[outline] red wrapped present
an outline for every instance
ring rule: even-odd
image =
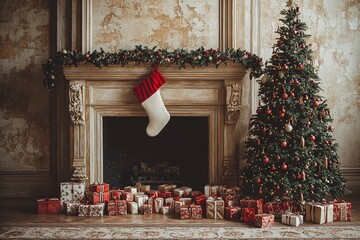
[[[262,213],[264,214],[255,214],[255,221],[254,221],[256,226],[263,228],[264,227],[268,227],[274,224],[274,215],[272,214]]]
[[[107,211],[109,216],[122,215],[126,215],[127,213],[127,202],[124,200],[116,201],[110,200],[107,204]]]
[[[90,184],[89,188],[91,192],[109,192],[109,184],[105,183],[100,183],[94,182],[96,183]]]
[[[80,204],[78,210],[78,216],[103,216],[104,214],[105,203],[100,203],[98,204],[91,205],[89,204]]]
[[[189,195],[189,198],[190,196],[193,200],[194,201],[196,200],[194,199],[198,196],[204,194],[200,191],[191,191]]]
[[[286,213],[284,212],[288,212],[291,210],[291,206],[290,201],[278,201],[274,202],[268,202],[263,205],[263,212],[275,215],[276,218],[281,218],[282,214]]]
[[[159,191],[157,190],[149,190],[151,191],[147,193],[149,197],[149,198],[153,198],[154,199],[160,196],[159,193]]]
[[[195,205],[193,204],[189,206],[190,214],[190,218],[195,219],[201,219],[202,217],[202,209],[200,205]]]
[[[110,199],[110,192],[87,192],[87,196],[88,200],[91,204],[105,203],[109,201]]]
[[[352,207],[351,203],[347,202],[346,202],[343,200],[334,200],[336,201],[332,202],[334,207],[333,210],[333,221],[351,221],[351,211]]]
[[[220,198],[217,199],[210,197],[206,200],[206,218],[219,219],[224,219],[224,208],[225,206],[224,201]]]
[[[241,207],[237,206],[229,206],[225,207],[225,219],[230,220],[238,220],[239,222],[240,218],[241,212]]]
[[[125,200],[128,202],[129,202],[133,201],[134,197],[133,199],[133,193],[129,192],[123,192],[125,193],[121,196],[122,198],[120,199]]]
[[[120,200],[122,195],[124,194],[124,190],[116,189],[112,189],[114,190],[110,190],[110,199],[113,200]]]
[[[37,199],[37,204],[38,214],[49,214],[60,213],[61,211],[60,201],[59,198],[48,198],[46,199]]]
[[[195,197],[195,202],[197,205],[201,205],[206,203],[206,200],[207,198],[205,194],[201,194],[201,195]]]
[[[243,222],[254,222],[255,218],[255,208],[251,208],[243,207],[241,210],[241,216],[240,220]]]
[[[143,204],[143,214],[146,215],[152,214],[152,205],[148,204]]]
[[[247,199],[241,199],[240,202],[240,207],[250,208],[254,208],[255,209],[255,213],[258,214],[263,213],[263,199],[251,199],[245,198]]]
[[[180,219],[190,219],[191,215],[190,216],[190,211],[189,207],[185,205],[181,205],[180,208]]]
[[[165,199],[168,198],[172,197],[172,192],[167,191],[165,192],[159,192],[158,196],[161,198]]]

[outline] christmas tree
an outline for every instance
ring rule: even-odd
[[[259,92],[259,104],[256,114],[250,118],[250,133],[246,143],[247,151],[246,155],[247,161],[245,166],[241,171],[242,193],[251,198],[262,198],[266,201],[289,200],[297,203],[307,201],[320,201],[329,193],[335,198],[340,197],[346,193],[345,180],[340,169],[339,158],[337,153],[338,145],[330,134],[334,130],[331,124],[332,120],[326,100],[318,94],[323,90],[319,87],[320,80],[312,63],[312,54],[311,45],[305,42],[310,36],[305,33],[307,26],[299,19],[300,13],[300,8],[289,0],[286,8],[281,11],[282,19],[282,26],[278,28],[276,32],[279,36],[273,47],[273,52],[270,60],[265,63],[264,74],[258,81],[260,85]]]

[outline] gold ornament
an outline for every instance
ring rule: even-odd
[[[328,167],[328,158],[325,156],[324,155],[323,161],[325,169],[329,168]]]
[[[302,148],[305,148],[305,141],[304,137],[301,137],[301,144]]]

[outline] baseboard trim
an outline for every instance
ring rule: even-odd
[[[360,168],[351,168],[345,167],[341,169],[343,174],[347,181],[346,187],[351,191],[350,197],[355,197],[360,196]]]

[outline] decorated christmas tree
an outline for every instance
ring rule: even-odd
[[[288,1],[286,9],[281,11],[282,19],[282,26],[277,29],[278,36],[277,41],[273,46],[273,52],[270,60],[265,63],[264,74],[259,81],[259,105],[256,113],[250,120],[250,133],[246,143],[247,152],[246,156],[247,160],[245,167],[241,171],[242,193],[251,198],[262,198],[266,201],[281,200],[289,200],[297,203],[307,201],[319,201],[329,194],[336,198],[340,197],[346,193],[345,180],[340,169],[339,158],[337,153],[338,145],[330,134],[335,130],[331,124],[333,120],[326,101],[321,95],[320,80],[312,63],[312,54],[311,45],[305,42],[311,36],[306,34],[307,26],[300,19],[300,9],[298,5],[293,5],[292,1]]]

